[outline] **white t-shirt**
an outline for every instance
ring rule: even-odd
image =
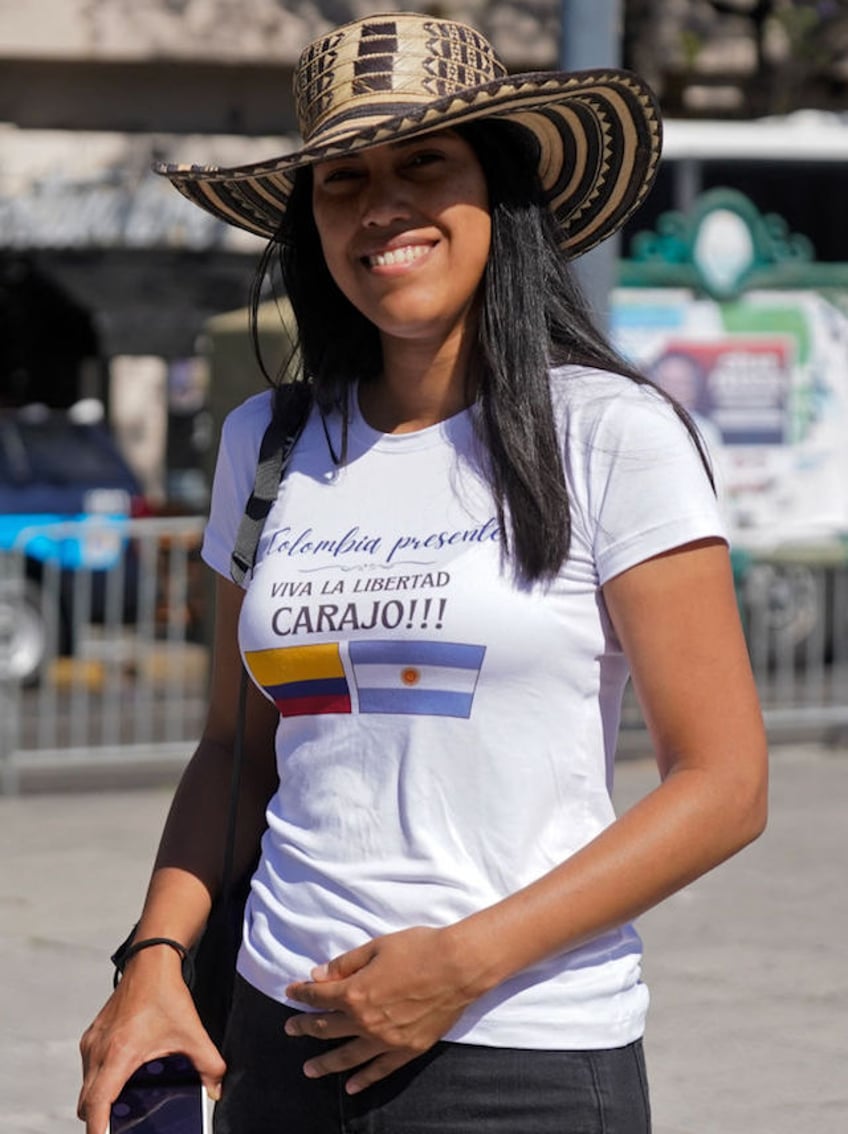
[[[518,585],[504,564],[492,497],[483,475],[471,410],[419,432],[386,436],[371,429],[354,408],[345,466],[335,467],[317,411],[313,411],[263,532],[240,623],[240,645],[251,676],[282,712],[275,744],[280,788],[270,801],[263,853],[247,906],[238,970],[254,987],[285,1003],[285,987],[321,963],[374,937],[415,925],[444,926],[498,901],[554,868],[603,830],[614,818],[609,792],[626,666],[599,588],[614,575],[666,549],[723,532],[716,503],[690,436],[656,393],[615,375],[567,368],[552,374],[553,403],[562,438],[572,517],[571,555],[552,585]],[[648,996],[640,977],[641,942],[627,925],[520,973],[470,1007],[445,1038],[497,1046],[571,1049],[621,1046],[642,1035]],[[270,409],[270,394],[260,394],[241,405],[225,421],[203,556],[225,576]],[[331,419],[327,429],[337,453],[341,445],[339,421]]]

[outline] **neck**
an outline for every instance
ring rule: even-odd
[[[403,433],[424,429],[457,414],[467,407],[473,399],[474,389],[468,378],[470,355],[470,336],[463,331],[458,331],[458,341],[447,340],[434,347],[430,344],[383,338],[383,373],[376,380],[360,386],[359,395],[360,410],[369,425],[383,433]]]

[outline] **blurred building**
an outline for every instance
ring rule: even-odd
[[[369,10],[363,3],[284,4],[269,0],[31,0],[27,5],[0,3],[0,251],[7,273],[11,264],[65,291],[71,302],[89,311],[103,355],[151,353],[178,358],[190,353],[206,315],[243,304],[259,243],[186,204],[168,183],[148,172],[154,158],[235,164],[289,149],[296,129],[291,92],[292,69],[304,44],[338,21]],[[522,66],[550,66],[556,59],[556,6],[539,4],[540,15],[530,17],[507,3],[488,19],[510,63]],[[481,4],[442,4],[443,9],[475,20]],[[397,6],[380,1],[380,10]]]
[[[191,447],[209,434],[185,421],[197,414],[198,371],[190,365],[207,318],[246,305],[260,242],[190,206],[167,182],[149,172],[154,158],[234,165],[286,151],[296,140],[291,83],[294,64],[304,44],[342,20],[403,5],[348,2],[290,3],[269,0],[31,0],[25,4],[0,2],[0,406],[39,401],[62,407],[85,395],[109,400],[136,382],[136,396],[109,411],[129,450],[147,454],[146,480],[161,485],[161,462],[192,464]],[[483,5],[471,1],[439,5],[444,12],[485,26],[511,66],[548,67],[556,60],[558,15],[556,3]],[[158,436],[162,416],[140,390],[161,401],[163,384],[169,401],[171,437]],[[185,373],[193,373],[192,396],[187,398]]]
[[[106,400],[136,384],[132,404],[108,407],[128,446],[147,455],[150,483],[163,483],[165,496],[183,491],[162,479],[156,462],[191,471],[193,452],[209,434],[197,425],[203,380],[194,362],[200,333],[210,316],[245,306],[260,242],[190,206],[167,182],[149,173],[153,159],[238,164],[286,151],[295,141],[291,80],[295,61],[306,42],[346,19],[411,5],[384,0],[29,0],[0,0],[0,405],[37,401],[64,406],[85,395]],[[644,70],[663,97],[690,114],[744,113],[746,76],[765,56],[752,0],[691,4],[686,0],[622,0],[625,59]],[[510,69],[545,69],[557,65],[561,0],[435,0],[414,7],[469,21],[490,37]],[[721,69],[686,101],[679,90],[693,88],[719,59]],[[153,412],[141,391],[168,401],[167,414]],[[138,438],[168,420],[168,437]]]

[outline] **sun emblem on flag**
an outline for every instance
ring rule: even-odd
[[[420,671],[414,667],[406,667],[401,672],[401,681],[403,685],[410,687],[418,684],[421,678]]]

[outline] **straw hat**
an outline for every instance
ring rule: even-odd
[[[253,164],[230,168],[161,163],[154,167],[189,199],[225,221],[266,238],[274,238],[286,209],[297,168],[399,139],[487,118],[506,119],[529,130],[538,143],[538,168],[545,195],[561,233],[561,248],[571,258],[588,250],[620,228],[645,197],[653,181],[661,147],[661,128],[656,101],[648,86],[634,74],[614,68],[570,73],[542,72],[509,75],[487,40],[469,25],[413,13],[390,13],[366,17],[339,27],[305,48],[294,75],[296,109],[304,144],[298,151]]]

